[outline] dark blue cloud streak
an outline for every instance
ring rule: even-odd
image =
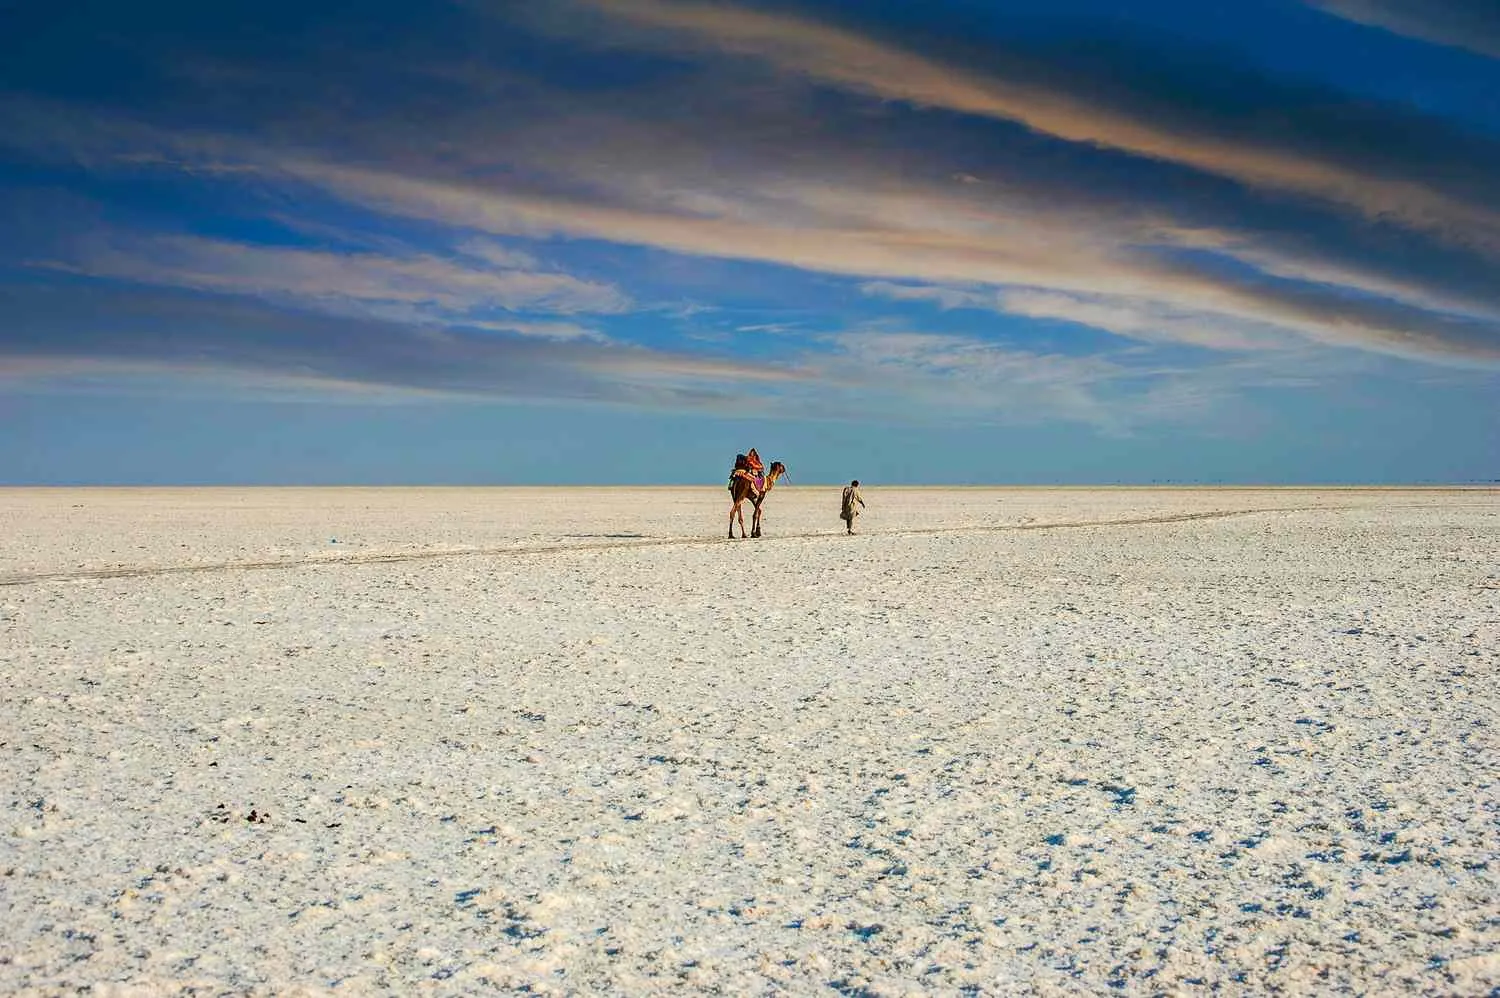
[[[1383,28],[1394,33],[1443,45],[1465,49],[1500,60],[1500,6],[1490,0],[1307,0],[1312,6],[1359,23]]]

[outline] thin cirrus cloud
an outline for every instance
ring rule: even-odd
[[[1286,333],[1271,323],[1202,311],[1187,311],[1151,299],[1074,294],[1038,289],[1012,289],[1006,290],[899,284],[883,280],[861,285],[861,291],[869,296],[901,302],[931,302],[944,309],[979,309],[1038,319],[1047,319],[1079,324],[1141,341],[1186,343],[1214,348],[1250,351],[1274,345],[1290,347]]]
[[[490,264],[484,267],[422,253],[399,258],[371,253],[343,253],[249,244],[198,237],[125,233],[81,239],[61,260],[37,261],[36,265],[77,274],[219,293],[244,294],[320,311],[422,322],[463,324],[475,328],[501,328],[524,334],[564,338],[593,335],[576,323],[539,323],[494,317],[503,312],[539,312],[551,314],[616,313],[629,307],[629,299],[615,287],[559,273],[500,267],[535,266],[535,260],[491,244],[468,243],[465,251]]]
[[[556,157],[543,163],[552,176],[571,176],[614,210],[592,214],[571,210],[568,197],[518,197],[515,191],[497,191],[492,222],[545,232],[557,224],[629,232],[694,253],[706,242],[722,242],[728,254],[762,255],[798,266],[875,276],[1047,287],[1075,293],[1161,296],[1172,307],[1210,312],[1227,301],[1237,315],[1259,294],[1250,283],[1223,273],[1235,269],[1474,320],[1474,328],[1451,344],[1456,356],[1487,352],[1485,326],[1500,317],[1491,261],[1464,249],[1300,204],[1267,204],[1218,179],[1197,177],[1169,164],[1121,180],[1109,170],[1049,153],[1034,160],[988,145],[981,156],[945,161],[942,133],[912,130],[913,115],[884,115],[871,130],[895,139],[872,140],[845,127],[831,134],[803,133],[793,146],[773,141],[790,130],[774,120],[757,130],[742,112],[733,129],[718,130],[695,119],[668,129],[638,121],[610,136],[608,123],[588,122],[595,137],[587,145],[552,130],[540,146],[595,154]],[[1286,320],[1317,337],[1358,343],[1365,321],[1336,333],[1317,329],[1328,309],[1308,312],[1266,281],[1267,321]],[[1374,333],[1371,344],[1421,340],[1421,315],[1398,307],[1391,314],[1400,327]],[[1212,327],[1205,326],[1187,341],[1214,346]],[[1435,350],[1455,324],[1433,324]],[[657,187],[648,193],[630,182],[636,176],[650,177]],[[587,170],[596,159],[616,166],[607,174]],[[641,214],[641,225],[625,219],[625,205]],[[723,228],[722,240],[703,237],[711,227]]]
[[[991,163],[992,182],[943,167],[925,182],[905,173],[893,148],[891,171],[839,152],[837,139],[805,140],[790,170],[749,146],[711,175],[690,168],[708,143],[735,151],[734,135],[693,120],[688,138],[628,116],[601,124],[591,119],[516,147],[550,152],[510,162],[550,177],[550,189],[453,178],[451,165],[416,159],[380,171],[212,136],[152,135],[149,129],[113,127],[93,134],[150,135],[166,160],[196,171],[201,163],[276,184],[304,185],[378,213],[500,236],[546,239],[590,238],[697,255],[781,264],[813,271],[933,285],[969,284],[1029,291],[1029,295],[991,295],[998,310],[1018,315],[1066,319],[1134,338],[1235,350],[1280,344],[1284,334],[1410,356],[1491,363],[1500,352],[1495,321],[1500,309],[1485,266],[1449,247],[1432,248],[1446,264],[1414,277],[1409,252],[1390,260],[1371,254],[1364,232],[1318,237],[1299,215],[1280,230],[1234,229],[1234,204],[1202,214],[1216,199],[1191,190],[1185,199],[1093,183],[1091,177],[1038,179],[1029,164]],[[526,271],[472,270],[433,258],[399,261],[190,242],[191,254],[162,252],[184,244],[156,238],[141,255],[95,250],[75,264],[80,270],[216,290],[260,288],[262,293],[322,302],[354,301],[389,317],[422,315],[420,309],[446,309],[450,319],[485,295],[500,306],[528,303],[558,311],[619,310],[621,294],[603,285]],[[483,139],[444,150],[471,175],[496,163]],[[533,264],[516,251],[488,243],[491,268]],[[110,161],[97,138],[83,152],[90,162]],[[484,257],[469,237],[459,252]],[[74,122],[65,135],[89,134]]]
[[[348,400],[415,398],[577,400],[636,407],[716,411],[764,409],[772,397],[783,416],[839,419],[874,407],[890,418],[1030,423],[1053,418],[1126,434],[1143,423],[1184,417],[1180,403],[1164,404],[1200,377],[1190,372],[1148,371],[1102,357],[1074,357],[1005,348],[976,338],[909,331],[861,330],[832,335],[791,363],[772,365],[605,344],[497,338],[459,329],[421,329],[378,319],[279,310],[253,298],[207,298],[180,291],[95,286],[76,288],[0,286],[0,307],[10,320],[0,383],[9,380],[86,386],[99,377],[138,379],[149,388],[163,378],[183,378],[255,395],[313,391]],[[1172,384],[1155,383],[1165,373]]]
[[[765,365],[615,346],[475,336],[463,330],[413,330],[401,323],[277,310],[252,298],[212,298],[121,287],[0,287],[0,307],[10,319],[0,385],[34,383],[81,392],[99,383],[139,382],[148,393],[167,380],[212,386],[215,392],[280,398],[305,393],[346,401],[536,399],[713,412],[763,409],[774,392],[776,410],[786,417],[839,419],[876,410],[892,420],[1032,423],[1055,419],[1086,425],[1111,434],[1128,434],[1143,424],[1199,416],[1225,393],[1224,368],[1181,370],[1141,369],[1104,357],[1077,357],[1006,348],[972,337],[874,329],[831,335],[799,365]],[[1240,389],[1254,382],[1233,364]]]
[[[293,119],[278,127],[295,149],[109,120],[104,125],[11,102],[7,115],[28,126],[8,133],[43,155],[73,155],[87,164],[161,168],[314,188],[379,213],[502,236],[598,240],[866,278],[1019,288],[1033,297],[1013,314],[1036,316],[1038,299],[1050,302],[1049,314],[1137,338],[1233,349],[1278,344],[1265,330],[1412,356],[1491,361],[1497,352],[1494,318],[1500,311],[1487,262],[1460,247],[1426,246],[1446,262],[1414,275],[1412,253],[1381,258],[1369,250],[1390,236],[1360,230],[1364,222],[1297,206],[1280,206],[1281,224],[1252,228],[1231,184],[1182,173],[1121,184],[1105,171],[1059,170],[1055,155],[1041,165],[1004,155],[943,159],[942,140],[919,112],[895,117],[861,133],[856,115],[810,131],[795,103],[760,111],[726,129],[723,105],[700,98],[666,123],[645,112],[668,103],[660,93],[624,94],[604,114],[551,96],[497,132],[484,124],[484,102],[463,103],[422,125],[443,140],[443,162],[412,151],[424,148],[386,126],[376,135],[341,131],[342,149],[317,149],[317,130]],[[228,290],[280,270],[283,296],[354,300],[402,292],[448,297],[421,307],[450,309],[484,292],[503,307],[524,300],[554,311],[616,310],[616,291],[561,276],[503,269],[532,264],[505,248],[483,261],[498,277],[437,261],[353,260],[194,243],[204,260],[184,263],[168,254],[116,255],[91,265],[134,277]],[[340,161],[371,158],[361,145],[409,150],[378,168]],[[417,307],[400,300],[378,304],[388,316]],[[912,147],[924,150],[930,162],[912,162]],[[870,137],[894,126],[894,141]],[[1082,158],[1101,156],[1085,143]]]
[[[206,296],[178,290],[153,290],[125,285],[21,286],[0,284],[0,309],[7,318],[1,374],[20,379],[63,378],[93,372],[200,375],[239,381],[247,386],[326,385],[369,394],[440,396],[450,398],[572,399],[647,406],[689,407],[747,399],[751,385],[759,392],[808,382],[812,373],[794,367],[697,356],[590,342],[496,336],[468,329],[423,327],[377,318],[281,309],[255,298]]]
[[[1315,387],[1321,379],[1349,377],[1364,365],[1348,356],[1303,348],[1276,354],[1249,354],[1206,366],[1182,366],[1140,361],[1124,355],[1073,355],[1010,347],[971,336],[932,333],[900,328],[867,328],[844,331],[826,338],[833,351],[819,359],[827,371],[837,372],[844,384],[858,386],[857,395],[824,392],[820,400],[832,411],[897,411],[912,419],[955,417],[968,421],[981,418],[1017,426],[1060,421],[1086,425],[1109,436],[1130,436],[1145,427],[1200,422],[1233,407],[1234,396],[1258,388],[1302,390]]]
[[[859,385],[868,407],[871,395],[891,400],[875,406],[882,409],[896,400],[929,413],[987,413],[1004,421],[1022,423],[1056,419],[1090,425],[1107,432],[1125,434],[1146,414],[1128,384],[1149,374],[1101,356],[1076,357],[1007,348],[972,337],[899,330],[852,330],[827,337],[836,352],[826,363]]]
[[[1004,50],[987,65],[811,19],[721,4],[624,0],[591,5],[598,15],[535,39],[560,58],[527,62],[536,79],[474,65],[443,78],[441,99],[419,89],[421,72],[370,82],[330,64],[288,86],[275,69],[222,76],[213,114],[183,102],[167,109],[10,98],[0,103],[0,144],[24,157],[105,178],[173,175],[196,191],[229,192],[238,211],[285,217],[290,205],[334,206],[327,219],[299,218],[307,247],[113,225],[29,254],[32,272],[147,288],[237,302],[284,335],[257,334],[250,320],[209,321],[163,336],[51,338],[59,358],[152,356],[168,367],[210,366],[419,391],[699,404],[759,384],[806,413],[859,387],[880,394],[884,410],[1043,413],[1120,429],[1122,400],[1140,412],[1179,412],[1224,383],[1141,360],[1135,345],[1186,344],[1243,373],[1260,356],[1267,376],[1309,342],[1466,365],[1500,364],[1500,295],[1491,279],[1500,232],[1495,145],[1400,109],[1347,105],[1248,75],[1230,107],[1128,71]],[[794,334],[755,344],[780,363],[735,361],[731,336],[718,357],[627,344],[633,330],[660,346],[678,330],[691,339],[693,318],[627,321],[656,305],[631,283],[638,264],[663,265],[684,273],[706,258],[733,264],[711,268],[774,301],[787,267],[867,310],[985,309],[975,328],[1007,330],[1008,343],[924,331],[919,316],[894,333],[832,307]],[[1033,332],[1040,319],[1120,336],[1090,357],[1016,346],[1016,327]],[[613,58],[621,45],[671,56],[672,72],[548,80],[550,68]]]
[[[1389,135],[1370,134],[1354,104],[1331,113],[1308,107],[1297,131],[1287,133],[1288,111],[1214,120],[1181,103],[1105,80],[1084,70],[1073,77],[1024,58],[992,59],[984,70],[947,62],[856,31],[797,16],[694,0],[571,0],[616,22],[649,30],[623,33],[616,40],[652,47],[665,47],[755,59],[784,72],[885,100],[1010,121],[1069,142],[1087,143],[1179,164],[1255,186],[1329,201],[1374,217],[1388,217],[1500,255],[1500,213],[1493,208],[1494,178],[1466,170],[1457,184],[1437,185],[1410,163],[1370,155],[1389,144]],[[1386,122],[1439,138],[1444,131],[1418,119]]]
[[[1306,0],[1313,6],[1345,19],[1421,40],[1463,49],[1500,60],[1500,5],[1490,0]]]
[[[1500,337],[1492,321],[1423,310],[1397,301],[1351,295],[1319,284],[1245,278],[1193,260],[1124,253],[1124,240],[1113,242],[1106,226],[1078,230],[1046,219],[1011,219],[994,231],[964,231],[974,223],[967,216],[959,229],[858,226],[817,228],[813,221],[828,205],[810,201],[801,225],[787,226],[766,220],[722,219],[496,190],[458,183],[301,162],[284,167],[302,179],[368,207],[411,217],[480,227],[502,235],[589,237],[669,249],[675,252],[770,262],[840,274],[1043,288],[1077,295],[1139,298],[1169,308],[1249,323],[1260,323],[1333,345],[1360,346],[1401,355],[1492,362],[1500,359]],[[1161,327],[1162,339],[1175,328],[1196,345],[1237,349],[1247,345],[1246,333],[1207,322]],[[845,191],[835,201],[857,200],[872,217],[885,213],[880,190]],[[922,214],[905,191],[889,205],[893,217]],[[958,204],[933,203],[929,218],[960,217]]]
[[[453,134],[444,151],[473,174],[514,165],[590,192],[584,197],[464,180],[444,192],[451,169],[415,157],[379,170],[341,165],[337,154],[306,161],[224,136],[166,132],[110,117],[69,114],[67,108],[0,103],[8,140],[90,164],[138,165],[150,161],[194,173],[209,171],[231,175],[276,173],[311,182],[369,205],[404,205],[402,213],[438,217],[459,226],[465,219],[443,206],[467,193],[488,194],[480,226],[508,234],[547,237],[570,232],[716,255],[688,230],[714,224],[729,236],[720,243],[754,241],[748,256],[816,267],[796,244],[799,231],[849,244],[870,237],[865,253],[858,244],[840,249],[850,272],[914,277],[881,252],[881,240],[895,241],[897,252],[981,249],[966,268],[954,261],[938,278],[983,280],[993,263],[996,281],[1028,282],[1027,261],[1046,272],[1077,256],[1085,242],[1211,250],[1278,276],[1318,273],[1321,282],[1457,312],[1495,315],[1500,309],[1491,281],[1492,263],[1449,249],[1441,264],[1414,280],[1412,253],[1381,261],[1369,255],[1370,233],[1351,230],[1345,238],[1321,239],[1307,231],[1309,215],[1281,205],[1282,229],[1247,224],[1247,207],[1228,203],[1220,191],[1195,189],[1177,174],[1123,184],[1101,171],[1071,176],[1049,159],[1044,176],[1032,163],[961,163],[995,177],[993,184],[956,169],[937,172],[945,183],[923,182],[898,144],[856,146],[854,155],[841,152],[849,135],[798,136],[790,149],[783,138],[795,132],[797,108],[747,137],[743,120],[726,129],[723,108],[708,106],[696,118],[667,127],[620,98],[624,111],[611,118],[568,103],[547,107],[546,126],[510,122],[503,154],[489,147],[490,133],[460,112],[423,125]],[[502,267],[534,266],[512,256],[485,260]],[[682,94],[649,94],[640,102],[658,105]],[[712,170],[693,172],[694,163],[712,163]],[[870,163],[897,164],[883,174]],[[1256,205],[1263,217],[1278,208]]]

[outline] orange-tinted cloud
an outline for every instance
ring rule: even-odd
[[[935,58],[856,31],[800,17],[699,0],[576,0],[614,19],[650,30],[624,36],[630,42],[757,59],[783,72],[877,98],[1014,122],[1065,141],[1095,145],[1182,165],[1264,189],[1317,198],[1351,208],[1371,217],[1390,217],[1420,229],[1500,254],[1500,215],[1491,202],[1433,185],[1424,176],[1380,170],[1329,147],[1319,135],[1254,130],[1244,121],[1219,123],[1162,103],[1135,103],[1088,86],[1071,88],[1059,78],[1038,79],[1023,72],[1009,72],[1002,58],[983,71]]]

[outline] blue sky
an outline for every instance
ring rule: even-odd
[[[0,6],[0,483],[714,483],[748,446],[790,465],[794,481],[894,483],[1407,482],[1500,480],[1500,8],[1491,0],[1264,0],[1255,4],[1110,0],[730,3],[668,0],[125,4],[84,1]]]

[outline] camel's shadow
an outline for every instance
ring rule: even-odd
[[[644,539],[649,535],[633,532],[625,533],[578,533],[561,535],[566,539]]]

